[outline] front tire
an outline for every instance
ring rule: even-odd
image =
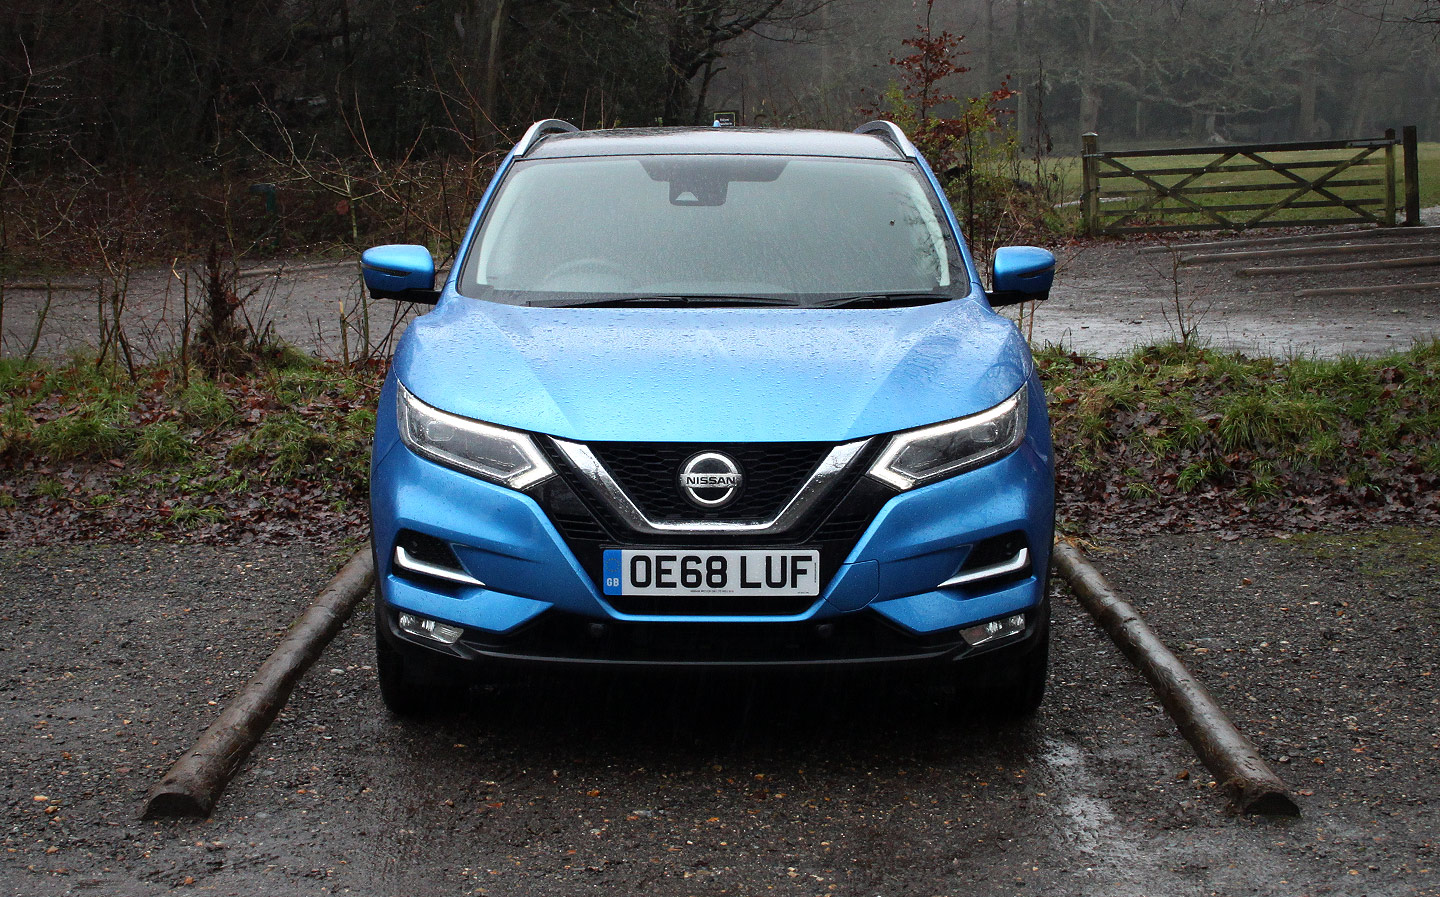
[[[998,719],[1024,719],[1033,716],[1042,704],[1047,681],[1050,637],[1050,606],[1047,598],[1038,610],[1035,634],[1025,644],[1009,649],[1002,649],[974,660],[962,674],[965,680],[961,685],[968,693],[974,708],[985,715]]]
[[[392,714],[404,718],[421,718],[435,713],[438,708],[438,691],[434,683],[429,681],[419,660],[391,643],[385,630],[389,626],[384,613],[382,600],[377,590],[375,597],[375,639],[377,676],[383,703]]]

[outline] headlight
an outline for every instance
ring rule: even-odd
[[[903,491],[969,470],[998,459],[1014,450],[1025,437],[1028,412],[1027,389],[1023,385],[1016,393],[996,406],[977,414],[914,430],[895,434],[868,472],[872,476]]]
[[[513,489],[522,490],[554,475],[554,470],[529,435],[444,412],[422,402],[401,385],[397,384],[397,415],[399,432],[404,443],[418,454],[438,463]]]

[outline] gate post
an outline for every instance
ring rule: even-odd
[[[1093,157],[1098,151],[1098,135],[1093,132],[1082,134],[1082,211],[1085,234],[1092,237],[1099,231],[1099,202],[1098,161]]]
[[[1384,227],[1396,227],[1396,176],[1395,157],[1396,133],[1394,128],[1388,128],[1385,133],[1386,144],[1385,149],[1385,170]]]
[[[1408,125],[1403,128],[1403,147],[1404,157],[1403,161],[1405,189],[1405,226],[1418,226],[1422,223],[1420,218],[1417,131],[1416,125]]]

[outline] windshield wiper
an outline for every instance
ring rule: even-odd
[[[822,300],[810,306],[814,308],[869,307],[891,307],[924,305],[949,301],[955,297],[944,293],[922,292],[880,292]]]
[[[762,296],[703,295],[641,295],[633,296],[608,297],[551,303],[547,303],[542,307],[602,307],[645,306],[662,307],[675,305],[697,307],[730,305],[747,306],[798,306],[798,302],[785,298]]]

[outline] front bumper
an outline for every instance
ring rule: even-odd
[[[432,464],[392,439],[373,465],[371,505],[380,599],[377,618],[391,640],[462,660],[503,659],[553,663],[728,666],[945,662],[975,653],[959,635],[962,628],[1018,613],[1027,613],[1026,632],[1001,644],[1011,646],[1032,636],[1044,594],[1053,529],[1053,481],[1048,459],[1029,442],[999,462],[932,485],[896,494],[884,503],[825,582],[819,599],[781,614],[689,613],[683,615],[624,612],[607,599],[561,533],[533,497]],[[973,545],[1018,530],[1030,548],[1028,570],[995,581],[940,588],[962,568]],[[401,572],[394,563],[394,541],[403,530],[421,533],[448,542],[463,569],[483,586],[447,582]],[[399,630],[395,620],[401,611],[461,627],[465,635],[446,646]]]

